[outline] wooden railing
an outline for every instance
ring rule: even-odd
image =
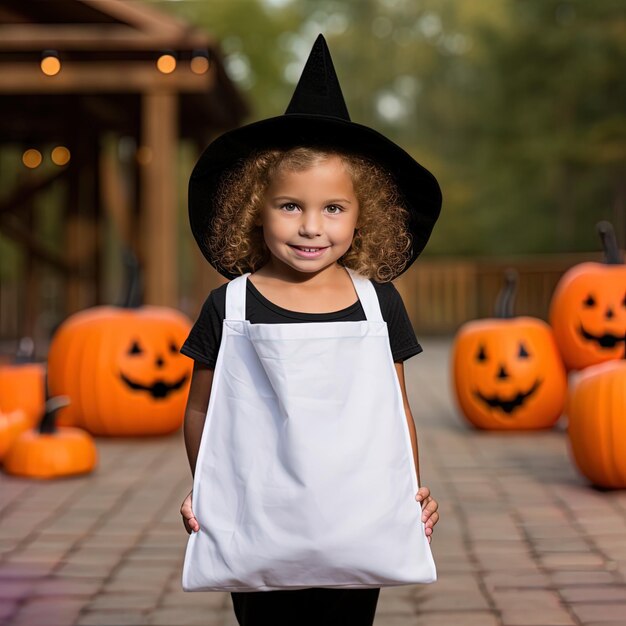
[[[547,319],[551,296],[559,279],[566,270],[576,264],[587,261],[601,262],[602,254],[587,253],[583,254],[565,254],[463,259],[446,258],[441,260],[421,259],[395,282],[402,296],[416,332],[420,335],[454,333],[462,323],[472,319],[492,316],[496,297],[503,283],[505,270],[510,267],[519,272],[519,282],[514,309],[516,315],[528,315]]]
[[[549,304],[555,286],[562,274],[573,265],[587,261],[602,261],[602,253],[567,254],[461,259],[448,258],[436,259],[420,259],[403,275],[395,283],[403,298],[410,317],[418,336],[433,334],[452,334],[465,322],[472,319],[491,316],[497,294],[503,282],[504,271],[511,266],[519,272],[519,285],[514,309],[517,315],[529,315],[547,319]],[[23,286],[5,281],[0,286],[0,341],[14,342],[21,327],[20,321],[25,313],[24,308]],[[202,292],[197,299],[201,305],[210,287],[205,285],[200,288]],[[43,321],[38,346],[46,342]],[[185,311],[193,318],[198,311]],[[50,311],[42,311],[41,315],[49,317]],[[189,301],[189,293],[185,299]]]

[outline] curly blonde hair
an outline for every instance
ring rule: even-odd
[[[265,193],[278,170],[303,171],[333,156],[341,158],[352,180],[359,207],[357,227],[351,246],[337,262],[363,275],[380,282],[390,281],[403,270],[411,257],[412,239],[408,229],[409,213],[401,203],[399,194],[391,175],[375,163],[362,156],[334,150],[301,146],[284,150],[272,149],[256,153],[224,176],[213,201],[215,212],[206,242],[212,256],[222,268],[233,274],[239,274],[260,269],[269,259],[269,252],[264,241],[262,227],[258,226],[258,218]]]

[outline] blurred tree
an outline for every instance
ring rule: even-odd
[[[612,219],[624,244],[626,189],[626,83],[621,79],[626,59],[626,19],[622,0],[522,0],[467,2],[458,0],[187,0],[147,0],[183,16],[214,34],[222,43],[231,75],[248,94],[254,108],[253,120],[283,112],[314,40],[320,31],[327,37],[352,119],[380,130],[403,146],[437,175],[444,191],[444,209],[426,253],[432,254],[517,253],[598,248],[593,224],[600,218]]]

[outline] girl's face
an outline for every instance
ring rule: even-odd
[[[359,212],[358,202],[354,192],[352,180],[340,158],[333,156],[320,161],[308,169],[300,171],[278,171],[266,192],[261,209],[259,222],[263,229],[264,240],[272,256],[272,262],[299,272],[315,273],[331,266],[348,251],[352,242]]]

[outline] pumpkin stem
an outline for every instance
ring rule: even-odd
[[[69,396],[55,396],[47,400],[45,406],[44,414],[40,422],[38,430],[40,434],[53,434],[57,431],[56,420],[56,412],[60,409],[70,404]]]
[[[596,229],[601,239],[605,255],[605,264],[622,264],[622,256],[617,244],[615,233],[611,223],[605,220],[596,223]]]
[[[511,318],[515,316],[513,311],[519,276],[518,272],[513,268],[508,268],[505,272],[505,283],[504,285],[498,294],[495,306],[495,317],[500,318]]]
[[[125,293],[122,302],[119,306],[126,308],[140,308],[142,301],[142,292],[141,275],[139,269],[139,265],[136,256],[130,248],[124,247],[122,254],[122,261],[125,268],[125,276],[126,284]]]

